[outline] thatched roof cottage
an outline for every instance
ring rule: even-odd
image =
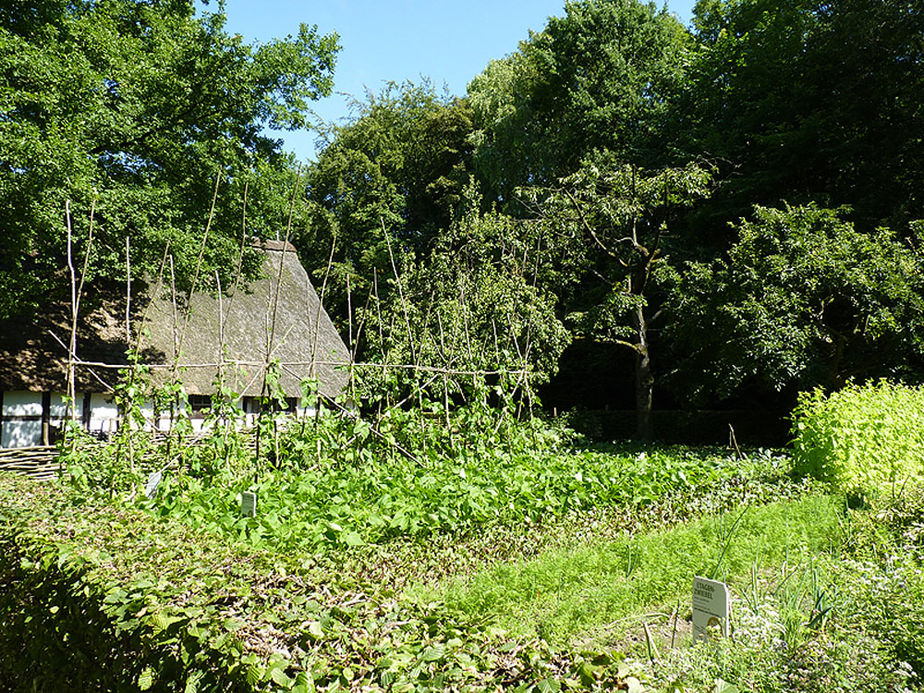
[[[317,379],[320,393],[332,398],[343,391],[349,377],[345,370],[351,355],[337,332],[290,243],[262,240],[258,246],[264,253],[262,277],[245,288],[220,297],[206,292],[195,293],[185,305],[176,306],[167,291],[154,296],[152,286],[132,287],[131,314],[132,347],[140,344],[141,362],[153,366],[150,376],[155,385],[172,377],[174,362],[179,364],[182,381],[192,409],[205,407],[216,388],[219,361],[224,353],[222,376],[227,387],[239,394],[245,413],[257,411],[256,398],[263,394],[266,363],[279,362],[279,385],[293,409],[301,393],[301,383],[308,378]],[[70,311],[69,306],[56,306],[31,324],[0,323],[0,447],[21,447],[46,443],[65,419]],[[128,365],[124,295],[116,299],[103,301],[80,318],[75,352],[79,361],[75,368],[76,414],[87,430],[105,433],[115,429],[118,414],[110,394],[119,374],[115,367]],[[161,415],[151,410],[147,412],[153,420]]]

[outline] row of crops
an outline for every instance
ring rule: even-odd
[[[784,461],[769,454],[733,463],[726,455],[675,449],[624,454],[596,451],[546,454],[487,455],[479,461],[442,460],[425,466],[403,459],[350,466],[328,459],[304,469],[274,469],[261,474],[256,483],[250,475],[218,475],[206,478],[177,473],[168,478],[147,507],[151,512],[179,519],[191,526],[225,534],[253,545],[292,552],[317,552],[339,547],[381,543],[399,537],[424,537],[434,534],[462,534],[496,524],[528,527],[592,509],[619,506],[636,507],[651,504],[666,497],[702,493],[725,482],[782,476]],[[254,518],[241,517],[239,495],[247,490],[257,493],[260,510]]]

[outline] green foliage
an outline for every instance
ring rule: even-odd
[[[260,455],[254,457],[241,427],[241,413],[218,394],[194,446],[174,432],[157,436],[139,431],[141,421],[125,424],[108,444],[93,446],[64,442],[64,461],[74,488],[88,495],[143,503],[154,514],[184,519],[190,525],[238,538],[253,546],[272,546],[289,551],[317,550],[327,552],[402,536],[419,537],[442,533],[463,533],[494,524],[537,523],[596,508],[646,505],[672,494],[706,488],[757,467],[673,452],[625,456],[588,452],[573,455],[562,449],[574,434],[537,419],[516,417],[521,405],[504,388],[515,383],[502,380],[490,389],[478,378],[463,392],[468,402],[449,406],[444,396],[434,400],[422,389],[405,396],[412,406],[390,406],[386,396],[364,402],[369,414],[347,410],[342,402],[324,403],[310,382],[305,387],[305,414],[299,418],[265,405],[257,424]],[[131,371],[119,391],[128,393],[118,402],[129,418],[140,417],[137,401],[128,399],[128,394],[146,392],[142,375]],[[256,519],[240,517],[239,494],[247,489],[258,492],[261,511]],[[154,500],[140,499],[140,490],[150,472],[159,470],[166,474]]]
[[[395,253],[402,254],[405,249],[425,258],[432,241],[456,218],[466,180],[471,147],[467,142],[471,116],[466,103],[438,94],[429,83],[388,84],[379,95],[368,94],[366,102],[356,102],[352,122],[329,130],[317,160],[306,172],[306,191],[309,217],[305,232],[297,228],[294,241],[306,263],[320,273],[325,268],[332,251],[331,298],[327,303],[340,320],[346,317],[346,282],[349,275],[352,291],[361,296],[371,288],[374,273],[391,277],[391,264],[385,229],[390,230]]]
[[[198,423],[202,431],[197,434],[187,396],[179,374],[158,386],[153,386],[149,369],[132,357],[133,364],[122,371],[111,398],[119,413],[119,427],[105,442],[94,439],[79,425],[69,426],[59,446],[61,457],[69,482],[78,492],[134,498],[139,494],[151,473],[171,469],[203,476],[240,469],[251,460],[253,439],[245,430],[245,417],[240,405],[240,395],[228,387],[221,371],[217,375],[210,406],[202,412],[203,417]],[[259,418],[257,427],[271,431],[279,415],[277,393],[272,386],[275,370],[272,363],[267,370],[271,382],[264,415]],[[154,430],[160,427],[164,418],[170,422],[166,431]],[[189,440],[194,438],[197,444],[189,446]]]
[[[715,691],[717,681],[727,681],[738,690],[826,692],[836,690],[919,690],[924,672],[924,636],[920,594],[924,588],[922,577],[924,498],[919,488],[898,497],[876,497],[869,508],[846,511],[842,524],[840,551],[830,555],[817,554],[804,560],[790,560],[763,570],[752,567],[749,583],[732,591],[733,637],[709,641],[695,647],[668,652],[662,661],[635,668],[639,677],[660,691]]]
[[[255,485],[249,475],[207,478],[180,477],[167,480],[150,511],[182,519],[191,525],[240,539],[251,545],[291,552],[337,552],[348,546],[380,543],[399,536],[421,538],[436,534],[464,534],[498,524],[531,526],[586,511],[616,506],[641,507],[671,495],[710,488],[734,476],[756,472],[756,466],[731,464],[723,458],[702,459],[696,456],[668,452],[634,457],[588,452],[579,454],[494,450],[487,447],[459,459],[445,458],[422,465],[405,458],[379,458],[373,451],[354,453],[325,445],[320,459],[314,459],[314,445],[308,444],[300,448],[305,457],[290,459],[280,470],[261,474]],[[256,519],[240,519],[238,493],[251,488],[260,498],[260,513]]]
[[[393,307],[383,314],[386,324],[402,324],[403,310],[395,311],[390,254],[421,283],[431,265],[437,293],[452,291],[441,266],[453,261],[441,253],[458,242],[459,220],[474,206],[524,218],[543,216],[545,232],[510,223],[515,233],[536,239],[540,259],[533,272],[546,315],[554,309],[576,335],[628,344],[646,361],[647,340],[637,319],[663,318],[650,342],[663,355],[641,368],[637,399],[648,401],[655,373],[670,373],[674,394],[698,405],[757,396],[790,405],[796,388],[840,386],[847,377],[914,377],[924,369],[920,339],[921,291],[917,233],[906,225],[924,214],[920,197],[921,115],[916,95],[922,88],[922,12],[902,0],[798,0],[781,4],[762,0],[700,1],[692,36],[667,11],[636,0],[574,1],[509,56],[493,62],[473,80],[463,101],[439,97],[427,86],[392,86],[362,105],[353,124],[333,130],[327,148],[308,176],[312,232],[299,233],[299,247],[319,270],[334,247],[330,292],[342,328],[347,321],[346,281],[350,281],[356,308],[372,288]],[[683,200],[664,203],[626,189],[634,169],[640,184],[671,176],[700,184]],[[560,202],[537,210],[528,188],[557,192]],[[428,296],[415,295],[407,311],[428,314]],[[670,291],[674,266],[697,259]],[[635,252],[625,243],[632,220],[638,222]],[[727,223],[747,215],[756,203],[764,206],[729,232]],[[493,331],[481,329],[471,341],[492,340]],[[521,294],[513,286],[503,297],[515,303]],[[695,179],[708,170],[715,183]],[[478,184],[466,194],[469,174]],[[581,212],[597,239],[580,223]]]
[[[616,161],[610,154],[599,154],[585,160],[578,171],[549,187],[531,187],[519,191],[528,199],[544,223],[550,227],[555,240],[552,244],[571,266],[569,294],[563,302],[578,332],[585,336],[629,348],[635,355],[635,390],[638,419],[637,436],[648,441],[652,436],[651,414],[654,382],[651,360],[649,327],[663,313],[658,290],[661,276],[667,272],[668,250],[678,247],[669,241],[676,212],[709,195],[711,183],[710,171],[693,162],[684,167],[648,171]]]
[[[462,218],[443,231],[427,254],[399,256],[387,281],[378,282],[384,297],[373,300],[355,316],[363,326],[363,351],[377,363],[414,364],[451,371],[510,371],[495,384],[509,397],[532,395],[532,388],[556,372],[558,360],[570,337],[555,311],[556,300],[549,285],[555,270],[542,266],[548,241],[541,226],[494,213],[479,214],[471,186]],[[449,375],[450,398],[483,396],[477,393],[466,394],[474,388],[472,378]],[[371,395],[394,387],[394,383],[381,382],[374,370],[365,386]],[[420,375],[412,372],[391,372],[388,376],[406,380],[406,388]],[[443,379],[436,378],[437,390],[443,391]]]
[[[743,580],[756,560],[761,569],[828,550],[837,539],[842,503],[831,497],[812,496],[748,509],[734,508],[725,515],[693,519],[681,526],[659,532],[630,536],[611,542],[592,542],[588,545],[546,552],[523,562],[502,564],[476,575],[441,586],[441,595],[450,606],[521,635],[540,627],[542,637],[559,643],[592,638],[601,639],[623,618],[672,603],[687,592],[693,575],[709,575],[721,563],[720,579],[736,584]],[[729,543],[726,529],[741,518]],[[434,595],[424,592],[425,600]]]
[[[508,203],[515,188],[524,185],[548,185],[575,170],[583,158],[595,151],[607,151],[625,162],[652,167],[663,163],[663,154],[653,154],[653,142],[669,95],[678,85],[682,72],[682,58],[689,36],[674,16],[652,4],[631,0],[588,1],[566,3],[564,17],[551,17],[545,29],[522,42],[518,51],[506,58],[492,62],[469,86],[469,97],[475,117],[475,167],[491,198]]]
[[[902,0],[793,0],[783,3],[767,0],[700,0],[695,8],[696,48],[689,57],[684,95],[672,103],[674,140],[687,156],[706,155],[720,163],[726,184],[706,207],[712,220],[730,220],[741,216],[754,204],[775,206],[786,200],[796,203],[815,201],[825,206],[852,205],[864,230],[883,223],[902,226],[910,219],[923,217],[920,174],[923,149],[917,134],[924,124],[916,95],[924,88],[923,62],[924,12],[919,4]]]
[[[890,651],[889,644],[870,633],[870,623],[857,616],[866,594],[846,590],[849,583],[843,571],[836,569],[833,556],[816,556],[787,561],[760,572],[754,582],[756,599],[751,596],[732,600],[733,636],[709,641],[695,647],[672,652],[643,678],[668,686],[656,690],[711,692],[721,690],[715,682],[722,681],[733,691],[754,690],[770,692],[802,691],[816,693],[838,690],[907,690],[916,683],[907,665]],[[820,626],[818,606],[833,593],[837,594],[837,610]]]
[[[389,600],[374,600],[339,570],[316,569],[310,555],[293,558],[231,548],[223,538],[195,532],[167,517],[157,518],[134,509],[99,506],[55,484],[39,485],[4,475],[0,480],[0,585],[0,613],[5,627],[0,635],[0,685],[13,690],[110,690],[293,691],[298,693],[335,686],[404,687],[438,691],[450,682],[466,687],[490,675],[498,638],[466,629],[449,618],[433,629],[433,615],[400,607]],[[538,652],[510,672],[516,680],[530,680],[532,668],[542,668]]]
[[[779,391],[785,388],[840,387],[848,377],[870,378],[895,374],[912,375],[924,352],[919,326],[924,318],[924,288],[921,252],[886,229],[864,234],[843,218],[843,212],[810,207],[755,208],[752,219],[743,219],[736,225],[737,239],[726,255],[709,263],[689,262],[673,279],[671,310],[676,318],[670,321],[667,336],[675,345],[673,356],[677,361],[671,384],[696,402],[710,396],[727,397],[745,386],[757,386],[764,391]]]
[[[326,303],[346,334],[353,327],[359,359],[465,370],[513,370],[532,367],[540,378],[554,372],[567,336],[555,314],[549,275],[556,274],[544,256],[543,230],[493,212],[482,214],[480,194],[469,173],[471,116],[467,103],[438,96],[429,84],[389,85],[379,96],[370,95],[351,124],[337,129],[306,178],[312,231],[297,235],[296,242],[319,274],[330,261]]]
[[[709,195],[712,179],[708,170],[694,163],[681,168],[646,170],[616,161],[612,157],[600,155],[586,160],[576,172],[547,188],[530,188],[521,190],[539,210],[543,219],[555,232],[557,242],[567,246],[563,251],[574,268],[571,282],[580,282],[567,305],[581,335],[607,341],[638,343],[638,310],[651,315],[658,310],[651,298],[651,287],[671,249],[672,222],[680,210]],[[596,276],[593,288],[588,286],[588,276]]]
[[[569,453],[565,447],[574,433],[529,416],[514,390],[523,380],[502,374],[491,388],[478,376],[455,376],[470,383],[447,393],[463,402],[451,402],[445,390],[434,397],[422,386],[394,402],[402,391],[380,391],[382,381],[373,378],[372,385],[354,376],[354,386],[365,411],[347,409],[345,396],[333,403],[318,397],[315,383],[306,382],[303,415],[285,414],[277,401],[271,367],[267,380],[267,397],[250,438],[242,430],[241,414],[221,385],[194,445],[189,445],[187,412],[177,409],[180,418],[166,435],[143,432],[138,396],[150,397],[147,381],[137,369],[127,372],[118,402],[127,419],[108,445],[86,446],[67,440],[63,445],[63,460],[73,487],[83,494],[123,502],[139,502],[156,514],[183,519],[192,526],[238,538],[253,546],[271,546],[288,551],[336,552],[345,547],[382,542],[392,538],[464,533],[495,524],[539,523],[598,508],[648,505],[668,496],[710,488],[736,475],[756,473],[764,463],[731,463],[723,458],[668,452],[627,456],[593,452]],[[240,493],[257,491],[261,508],[257,518],[240,518]],[[140,491],[151,471],[166,473],[154,500],[142,499]],[[395,379],[391,386],[402,387],[406,381]],[[257,455],[250,445],[256,436]]]
[[[892,657],[913,658],[919,644],[912,604],[896,612],[902,581],[848,581],[819,558],[807,569],[796,563],[843,535],[860,561],[879,556],[886,541],[902,542],[909,560],[920,553],[920,517],[913,508],[891,511],[885,525],[855,510],[839,525],[843,503],[805,494],[814,486],[764,482],[789,468],[768,456],[739,461],[674,449],[619,456],[610,451],[530,454],[527,433],[518,452],[428,462],[426,466],[331,458],[344,439],[332,438],[327,460],[318,464],[316,441],[294,426],[280,441],[280,451],[301,440],[302,446],[277,460],[283,468],[170,470],[154,502],[108,494],[0,477],[0,584],[0,614],[8,626],[0,636],[0,651],[30,654],[0,659],[0,680],[62,686],[56,669],[30,667],[40,654],[64,651],[57,661],[82,656],[66,674],[85,687],[174,689],[196,680],[199,690],[307,690],[337,686],[423,690],[493,688],[502,684],[529,690],[631,685],[637,691],[667,679],[712,692],[715,678],[736,683],[806,681],[806,691],[816,682],[907,679]],[[690,572],[708,572],[718,565],[741,593],[751,589],[747,577],[756,575],[749,605],[735,604],[735,627],[745,637],[664,656],[662,663],[636,663],[601,643],[619,632],[612,616],[635,616],[637,608],[673,604],[667,593],[687,586]],[[490,568],[491,577],[468,582],[495,595],[473,611],[441,605],[417,587],[396,598],[391,587],[403,572],[433,583],[426,563],[449,558],[432,552],[445,543],[468,554],[482,536],[498,542],[501,523],[512,527],[513,556],[535,559]],[[403,507],[420,523],[415,532],[381,530],[368,512]],[[239,518],[234,488],[248,484],[258,473],[259,513],[255,521]],[[579,645],[551,648],[530,629],[549,639],[575,630],[585,629]],[[863,618],[880,618],[874,637],[858,634],[855,604],[864,605]],[[317,542],[302,540],[314,530],[301,522],[313,512],[328,534]],[[642,528],[669,522],[718,511],[673,529],[650,534]],[[578,527],[562,548],[548,548],[561,527]],[[910,563],[900,578],[919,590],[920,578]],[[475,500],[488,508],[487,519],[471,514]],[[759,508],[760,502],[781,496],[794,501]],[[198,495],[222,498],[224,505],[199,503]],[[743,499],[754,506],[742,515],[733,505]],[[517,625],[506,633],[496,626],[498,618]],[[352,547],[358,538],[379,542]],[[773,570],[784,563],[775,586]],[[334,505],[340,516],[324,515]]]
[[[95,239],[87,281],[125,277],[124,237],[132,237],[132,271],[135,277],[155,276],[166,243],[170,243],[180,287],[190,285],[216,181],[221,176],[220,192],[200,274],[209,277],[218,269],[227,287],[240,241],[244,190],[248,185],[247,212],[250,228],[267,234],[285,224],[284,207],[295,176],[277,141],[260,134],[263,126],[293,129],[307,125],[307,103],[329,92],[338,38],[302,24],[296,36],[252,46],[225,31],[222,11],[197,15],[192,0],[64,2],[47,0],[0,13],[0,72],[3,76],[0,103],[0,211],[5,231],[0,247],[0,317],[19,314],[62,294],[65,285],[57,275],[65,265],[64,203],[70,200],[78,256],[87,252],[91,208],[95,210]],[[252,262],[244,267],[252,277],[255,267]]]
[[[73,683],[88,689],[151,686],[151,690],[172,690],[197,681],[198,690],[310,690],[334,685],[439,690],[450,686],[470,690],[495,687],[498,681],[542,691],[589,668],[584,659],[552,651],[542,642],[509,638],[501,632],[458,617],[437,604],[419,605],[396,600],[378,575],[354,572],[349,562],[351,536],[327,523],[336,540],[324,539],[330,557],[299,549],[312,547],[291,536],[290,551],[267,553],[251,545],[258,533],[241,518],[230,534],[215,527],[211,515],[225,511],[199,505],[187,514],[168,497],[179,488],[220,488],[226,505],[235,506],[231,474],[195,475],[191,469],[170,471],[155,502],[116,495],[113,505],[107,488],[70,490],[68,485],[38,484],[13,477],[0,477],[0,611],[5,627],[0,636],[0,660],[0,682],[61,689]],[[493,521],[520,523],[529,509],[591,508],[594,503],[620,502],[616,494],[637,493],[638,510],[667,493],[693,493],[716,482],[732,483],[751,473],[750,465],[667,452],[649,457],[621,457],[592,452],[559,460],[554,454],[530,464],[487,458],[488,474],[473,461],[414,471],[378,464],[377,474],[348,472],[355,462],[310,469],[292,467],[260,475],[282,488],[289,476],[305,500],[309,479],[325,484],[331,503],[345,503],[383,487],[410,504],[418,493],[426,493],[433,508],[454,503],[454,496],[468,492],[461,471],[471,472],[470,488],[482,489],[467,500],[481,498]],[[282,515],[269,483],[260,490],[260,521],[274,532],[273,541],[304,530],[297,515]],[[454,538],[478,518],[461,514],[456,527],[445,526]],[[389,480],[396,470],[400,480],[417,480],[404,489]],[[50,668],[44,665],[51,654],[69,665]],[[529,472],[541,477],[541,493],[533,492]],[[765,473],[766,459],[752,468],[758,477]],[[500,675],[495,667],[515,653]],[[237,480],[244,484],[251,471],[241,470]],[[518,480],[519,488],[506,489],[507,479]],[[489,497],[499,493],[507,508]],[[357,547],[364,556],[376,547]],[[367,488],[348,484],[361,479]],[[355,506],[354,518],[367,509]],[[619,473],[614,481],[600,475]]]
[[[899,496],[875,499],[870,513],[856,513],[851,529],[847,551],[849,559],[848,588],[859,596],[856,607],[871,632],[888,644],[895,657],[909,664],[921,682],[924,678],[924,490],[920,487],[908,489]]]
[[[5,625],[0,636],[0,684],[19,691],[31,686],[39,690],[130,690],[146,681],[151,691],[179,690],[196,680],[201,690],[248,690],[236,670],[242,647],[222,625],[222,607],[214,603],[211,591],[221,582],[233,583],[221,566],[234,555],[191,541],[183,528],[155,527],[136,511],[107,511],[65,496],[60,487],[37,485],[7,477],[0,480],[3,510],[0,514],[0,585],[0,617]],[[195,556],[200,566],[191,571],[190,556]]]
[[[797,470],[831,483],[844,490],[865,497],[890,492],[894,494],[924,482],[924,434],[919,423],[924,409],[924,388],[881,382],[860,386],[851,383],[841,390],[827,396],[820,390],[803,393],[793,414],[794,452]]]

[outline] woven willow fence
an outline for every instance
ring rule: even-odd
[[[43,480],[57,478],[59,471],[59,466],[57,461],[58,449],[53,446],[36,446],[22,448],[0,449],[0,472],[10,472],[28,475]]]

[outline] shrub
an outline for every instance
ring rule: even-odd
[[[62,486],[0,476],[0,639],[0,690],[154,690],[204,690],[249,691],[242,645],[225,626],[226,619],[209,594],[209,579],[190,570],[196,562],[206,573],[215,557],[182,527],[155,526],[144,513],[81,506],[63,493]],[[218,567],[238,559],[226,550]],[[222,588],[234,584],[216,569]],[[189,588],[198,583],[198,593]]]
[[[907,386],[882,381],[861,386],[851,384],[827,397],[818,389],[801,395],[793,416],[795,470],[800,473],[809,474],[851,493],[864,497],[919,484],[924,480],[924,429],[921,425],[921,418],[924,414],[924,388]]]

